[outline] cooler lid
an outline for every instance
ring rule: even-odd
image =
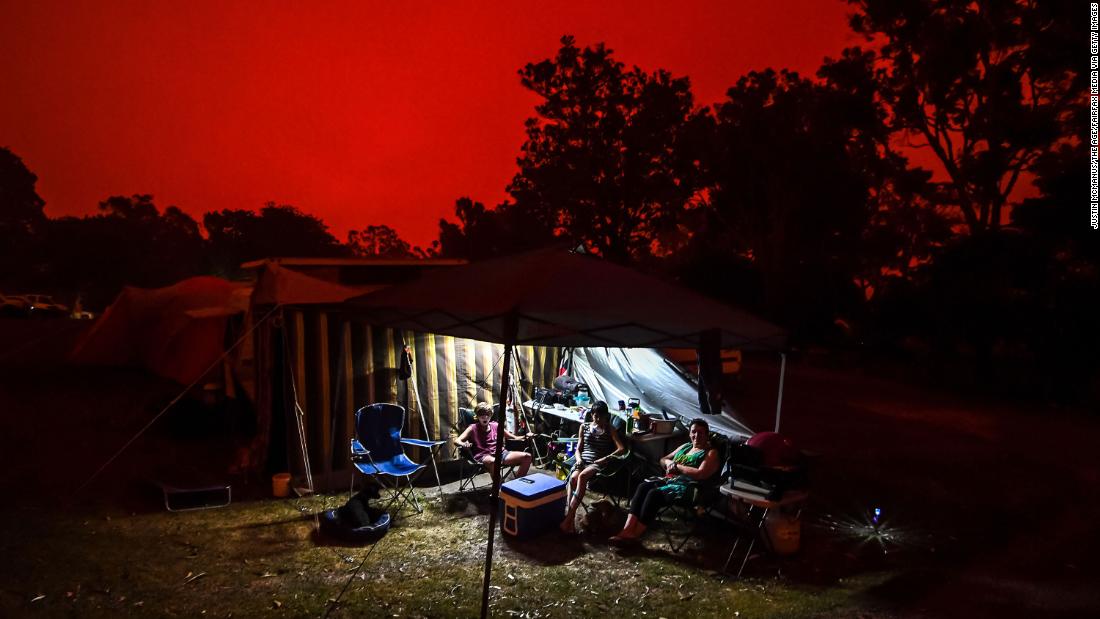
[[[509,481],[501,486],[501,494],[506,494],[527,501],[536,500],[563,490],[565,485],[564,481],[545,474],[537,473]]]

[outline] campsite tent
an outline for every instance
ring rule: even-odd
[[[186,279],[166,288],[152,289],[126,287],[86,334],[77,342],[70,354],[70,361],[80,364],[143,367],[158,375],[189,386],[199,380],[224,353],[229,316],[242,314],[248,309],[251,287],[245,284],[231,282],[215,277],[203,276]]]
[[[354,410],[375,401],[399,402],[409,410],[407,429],[413,437],[446,437],[458,424],[457,409],[481,401],[494,402],[500,385],[502,345],[372,326],[354,312],[344,310],[343,300],[379,289],[383,284],[350,285],[309,275],[272,260],[255,263],[255,283],[230,282],[216,277],[195,277],[161,289],[126,288],[70,353],[70,359],[79,364],[139,367],[188,387],[204,380],[226,378],[227,389],[239,384],[253,401],[257,419],[257,433],[241,463],[259,471],[271,466],[303,477],[308,470],[324,475],[348,471],[346,445],[353,434]],[[519,352],[524,386],[548,384],[555,377],[560,357],[556,348],[523,347]],[[433,266],[451,267],[458,261],[380,261],[385,281],[394,280],[394,270],[414,271]],[[397,373],[402,343],[410,347],[414,361],[409,381],[398,380]],[[370,281],[374,262],[358,260],[354,279]]]
[[[260,318],[274,310],[273,319],[258,325],[256,340],[257,406],[264,429],[262,435],[287,436],[288,451],[281,454],[282,444],[271,444],[275,461],[285,459],[297,476],[307,470],[327,478],[349,470],[346,445],[354,434],[354,411],[371,402],[395,402],[407,408],[406,431],[414,438],[446,438],[459,426],[458,407],[472,407],[477,401],[495,402],[500,389],[502,346],[494,343],[374,325],[358,311],[348,308],[343,299],[365,292],[364,287],[346,286],[307,275],[272,262],[260,266],[254,298],[254,315]],[[556,375],[560,357],[557,349],[528,346],[517,350],[525,386],[548,384]],[[409,346],[413,360],[411,377],[407,381],[397,378],[402,346]],[[266,446],[258,444],[254,450],[258,456]],[[445,460],[452,457],[449,450],[439,454]],[[451,260],[439,270],[453,269]],[[292,421],[301,419],[301,429]]]
[[[234,379],[254,401],[259,429],[247,455],[254,470],[273,465],[303,474],[307,470],[326,475],[348,470],[345,446],[353,433],[354,410],[373,401],[399,402],[409,410],[408,431],[413,436],[446,439],[458,425],[457,409],[479,401],[496,402],[501,387],[503,346],[499,343],[456,337],[420,329],[394,329],[376,324],[349,300],[383,288],[376,284],[351,285],[314,277],[271,260],[254,264],[257,272],[253,286],[209,277],[193,278],[159,290],[126,289],[72,354],[75,360],[88,363],[140,366],[188,386],[223,358]],[[520,389],[550,385],[561,360],[558,346],[516,346]],[[593,384],[632,380],[644,390],[658,378],[649,372],[631,377],[642,366],[634,361],[618,368],[593,368],[604,377]],[[680,401],[648,404],[655,411],[664,406],[675,412],[694,415],[689,384],[668,374],[662,379],[664,392],[675,382]],[[402,342],[411,348],[414,363],[409,381],[398,381],[397,370]],[[448,275],[455,262],[449,261],[437,276],[455,283],[466,281]],[[618,351],[630,355],[654,354],[646,350]],[[481,298],[481,286],[465,286]],[[358,274],[355,281],[369,281],[369,276]],[[744,427],[731,418],[730,428]]]
[[[465,376],[464,396],[504,399],[517,346],[529,348],[528,367],[537,359],[541,365],[530,370],[531,383],[548,384],[557,362],[530,346],[605,346],[634,347],[715,345],[750,350],[774,350],[783,344],[783,332],[768,323],[684,289],[595,258],[550,249],[427,273],[414,282],[350,297],[363,289],[309,280],[306,275],[282,272],[277,264],[266,265],[253,294],[253,316],[262,313],[242,339],[257,328],[255,355],[257,406],[261,411],[260,438],[265,446],[278,394],[292,394],[292,413],[309,472],[309,439],[299,389],[316,383],[320,416],[310,418],[311,437],[320,443],[322,469],[345,463],[344,451],[334,449],[352,435],[352,412],[359,401],[376,401],[379,373],[386,385],[394,385],[389,400],[397,399],[395,380],[398,344],[420,342],[431,372],[425,373],[428,397],[423,399],[419,379],[406,382],[406,406],[411,405],[410,393],[415,393],[419,409],[426,400],[434,407],[433,425],[420,410],[421,427],[433,435],[443,435],[442,410],[452,419],[459,405],[459,378]],[[215,280],[204,283],[222,302],[211,304],[198,294],[193,307],[183,310],[188,319],[225,318],[243,289]],[[499,483],[493,486],[481,616],[486,616]],[[136,294],[166,317],[173,316],[172,295],[162,290]],[[154,350],[139,349],[120,360],[164,364],[164,345]],[[170,343],[187,331],[188,321],[175,319],[148,333],[164,333]],[[73,355],[103,359],[110,351],[90,338]],[[502,344],[502,370],[495,381],[495,344]],[[111,334],[110,325],[129,321],[97,323],[100,340]],[[112,313],[123,313],[130,304],[121,299]],[[162,372],[185,378],[192,375],[169,368]],[[307,375],[307,367],[319,367],[316,377]],[[568,287],[549,286],[564,280]],[[379,348],[383,362],[378,373]],[[378,335],[383,346],[373,345]]]
[[[747,349],[779,349],[785,340],[783,331],[745,312],[722,305],[693,292],[597,258],[549,248],[423,275],[419,280],[351,300],[375,324],[504,343],[504,383],[507,379],[512,348],[519,344],[636,347],[694,347],[706,344]],[[497,511],[498,478],[490,498],[490,521],[482,596],[482,617],[486,617]],[[561,293],[550,292],[543,282],[566,282]],[[497,444],[498,459],[502,441]]]

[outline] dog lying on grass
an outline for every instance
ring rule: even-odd
[[[612,536],[623,528],[626,518],[626,513],[607,499],[602,499],[592,503],[580,521],[580,529],[589,535],[606,538]]]

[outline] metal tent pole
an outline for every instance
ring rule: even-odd
[[[527,429],[528,434],[534,434],[533,427],[525,409],[523,406],[523,395],[516,377],[516,374],[522,375],[522,369],[519,363],[518,357],[516,357],[516,371],[511,378],[511,388],[512,398],[515,408],[517,421],[522,418]],[[538,462],[542,462],[542,458],[536,441],[532,440],[529,442],[534,451],[534,456]]]
[[[420,418],[425,440],[434,440],[430,435],[426,421],[423,405],[419,395],[419,387],[414,383],[412,386],[416,399],[418,410],[418,415]],[[433,466],[433,470],[437,481],[437,489],[439,499],[442,503],[443,495],[441,484],[441,480],[438,471],[435,455],[436,448],[428,448],[430,458]],[[407,388],[410,382],[406,381]]]
[[[500,400],[504,405],[497,407],[497,440],[494,452],[494,459],[495,467],[490,498],[490,515],[487,546],[484,573],[481,610],[480,617],[484,619],[488,616],[488,600],[490,588],[493,548],[499,509],[498,499],[502,478],[501,474],[503,467],[501,459],[505,434],[504,435],[507,394],[509,387],[512,346],[511,342],[513,338],[509,338],[504,348]]]
[[[784,386],[786,359],[786,353],[780,353],[781,357],[781,363],[779,385],[774,431],[778,434],[780,427],[781,411],[782,405]]]

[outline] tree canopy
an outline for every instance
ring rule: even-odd
[[[207,212],[202,219],[208,241],[208,252],[214,273],[229,274],[236,273],[241,263],[272,256],[317,257],[334,257],[348,255],[350,251],[333,236],[320,218],[303,212],[293,206],[268,202],[257,212],[242,209]]]
[[[1074,27],[1071,14],[1081,9],[1069,0],[1050,0],[1039,2],[1005,2],[958,0],[849,0],[856,10],[850,21],[853,30],[881,44],[875,62],[874,89],[887,111],[886,126],[912,141],[914,147],[929,147],[950,179],[944,186],[970,234],[997,230],[1004,222],[1009,199],[1023,174],[1030,171],[1042,153],[1067,137],[1066,124],[1070,112],[1084,100],[1084,72],[1077,71],[1073,54],[1086,48],[1085,28]]]
[[[709,120],[703,111],[695,109],[688,79],[674,77],[664,70],[648,73],[636,67],[628,69],[612,57],[612,51],[601,44],[580,49],[568,35],[554,58],[526,65],[520,72],[521,84],[542,98],[535,109],[538,115],[526,121],[526,139],[518,162],[519,169],[508,188],[514,202],[506,207],[520,213],[527,226],[537,226],[573,243],[582,243],[599,254],[618,260],[647,255],[670,245],[669,235],[676,235],[680,214],[691,205],[701,187],[700,153]]]

